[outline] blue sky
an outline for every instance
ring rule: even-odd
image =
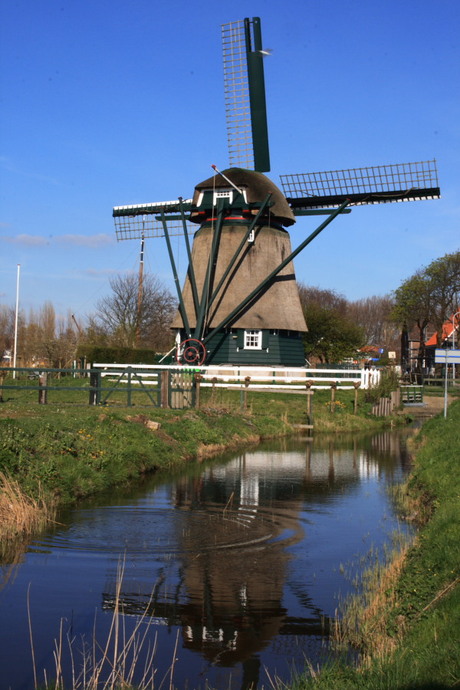
[[[298,281],[340,292],[350,299],[387,294],[417,269],[460,247],[460,96],[460,0],[288,0],[235,1],[231,3],[139,0],[2,0],[0,8],[0,304],[15,306],[17,264],[21,264],[20,305],[27,312],[51,301],[59,314],[75,313],[82,320],[109,291],[110,276],[138,269],[138,242],[116,242],[111,207],[118,205],[191,197],[194,185],[213,174],[210,166],[228,167],[220,38],[221,24],[251,16],[261,16],[264,47],[273,50],[265,63],[269,131],[273,181],[279,185],[279,174],[307,172],[437,159],[442,200],[360,207],[334,221],[295,261]],[[146,267],[174,291],[164,239],[147,240]],[[290,234],[294,248],[315,228],[318,219],[299,219]],[[186,268],[185,252],[178,238],[174,243],[182,276]]]

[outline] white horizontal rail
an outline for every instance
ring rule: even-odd
[[[177,373],[200,373],[204,381],[202,385],[207,386],[215,385],[220,387],[237,388],[244,384],[246,379],[250,377],[250,384],[259,388],[304,389],[308,381],[312,381],[311,388],[316,389],[330,387],[330,383],[336,383],[339,388],[349,388],[355,383],[359,382],[361,388],[366,389],[377,385],[380,380],[380,371],[376,369],[320,369],[257,367],[221,367],[217,366],[199,367],[191,367],[176,365],[150,365],[99,363],[94,363],[93,368],[101,369],[101,376],[110,376],[119,375],[129,367],[137,377],[144,379],[157,379],[159,370],[170,370]],[[329,386],[320,384],[329,381]]]

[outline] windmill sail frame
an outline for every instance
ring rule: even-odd
[[[435,160],[330,171],[300,174],[280,175],[283,192],[295,213],[300,214],[301,209],[314,209],[339,206],[346,198],[355,205],[397,202],[439,198],[440,194],[436,164]]]
[[[229,158],[230,166],[251,169],[261,172],[268,172],[270,168],[266,106],[262,40],[260,18],[255,17],[222,25],[222,37],[224,80],[224,88]]]

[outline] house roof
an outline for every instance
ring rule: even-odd
[[[452,315],[450,319],[443,324],[442,331],[442,335],[441,342],[451,338],[454,331],[454,319],[455,321],[455,331],[459,330],[460,322],[459,313],[457,312],[456,314]],[[438,344],[437,331],[425,342],[425,346],[428,347],[436,346]]]
[[[380,353],[380,349],[378,346],[372,345],[366,345],[359,349],[359,352],[364,353]]]

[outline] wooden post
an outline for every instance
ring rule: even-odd
[[[331,385],[331,398],[330,409],[333,414],[335,411],[335,395],[337,387],[337,382],[332,382]]]
[[[129,365],[127,368],[128,375],[127,388],[127,406],[131,406],[132,404],[132,369]]]
[[[312,398],[313,392],[311,389],[313,382],[312,380],[307,380],[305,386],[306,384],[307,400],[307,414],[308,422],[310,423],[311,414],[312,406]]]
[[[212,382],[211,400],[211,404],[214,404],[215,400],[215,386],[218,380],[216,377],[213,377],[211,382]]]
[[[47,387],[46,389],[47,381],[47,372],[43,372],[39,374],[39,391],[38,400],[39,404],[47,404]]]
[[[169,370],[165,370],[161,371],[160,386],[160,392],[161,408],[169,408]]]
[[[247,407],[247,400],[248,390],[249,384],[251,380],[251,377],[248,376],[246,377],[245,378],[244,400],[244,408],[246,411]]]
[[[101,372],[92,370],[90,372],[90,379],[89,402],[90,405],[95,405],[99,404],[100,400],[101,376]]]
[[[0,402],[4,402],[3,399],[3,389],[4,377],[4,373],[0,374]]]
[[[354,414],[356,415],[358,411],[358,391],[361,384],[361,382],[354,382],[355,395],[354,396]]]
[[[195,406],[198,410],[200,407],[200,384],[203,378],[201,374],[200,373],[196,373],[194,378],[195,382]]]

